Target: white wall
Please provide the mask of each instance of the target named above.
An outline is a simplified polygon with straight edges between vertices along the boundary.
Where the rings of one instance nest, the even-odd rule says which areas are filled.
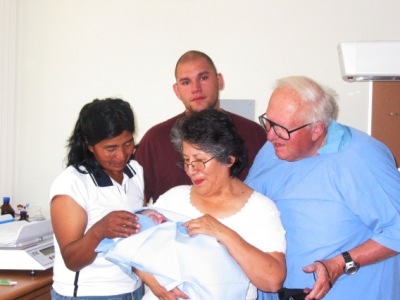
[[[17,18],[16,13],[17,9],[16,2],[12,0],[0,0],[0,196],[6,196],[11,194],[13,188],[12,184],[14,149],[14,135],[15,95],[15,82],[16,76],[15,72],[16,66],[16,28]]]
[[[220,97],[226,99],[256,99],[256,117],[265,110],[274,80],[286,75],[307,75],[334,88],[340,95],[340,121],[368,132],[369,112],[369,83],[348,83],[341,80],[336,46],[342,41],[383,40],[400,40],[400,0],[327,0],[323,1],[303,0],[249,0],[245,1],[229,0],[148,0],[144,1],[134,0],[19,0],[17,11],[17,60],[15,129],[16,137],[13,177],[13,204],[30,202],[32,206],[42,205],[48,218],[48,191],[52,181],[64,168],[65,145],[81,106],[95,98],[122,97],[133,105],[138,127],[137,140],[152,126],[182,111],[182,106],[173,93],[172,86],[174,79],[173,73],[176,61],[183,52],[194,48],[208,53],[224,76],[227,85]]]

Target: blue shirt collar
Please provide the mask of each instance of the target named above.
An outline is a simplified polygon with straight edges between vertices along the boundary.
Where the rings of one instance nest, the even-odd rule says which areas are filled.
[[[338,152],[344,150],[350,142],[352,138],[352,134],[351,133],[350,128],[344,125],[340,124],[333,120],[328,127],[328,131],[326,141],[323,147],[320,148],[317,152],[319,155],[330,154]],[[273,159],[279,159],[274,152],[273,155]]]
[[[339,152],[346,148],[346,146],[351,142],[352,136],[350,129],[346,126],[338,123],[336,121],[332,121],[328,128],[328,132],[326,141],[323,147],[322,147],[317,151],[319,155],[325,154],[329,154]]]

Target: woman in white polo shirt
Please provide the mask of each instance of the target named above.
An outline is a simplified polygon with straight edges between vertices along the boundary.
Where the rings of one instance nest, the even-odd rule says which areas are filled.
[[[103,255],[95,252],[97,246],[103,238],[127,237],[140,231],[139,219],[131,212],[143,206],[144,200],[143,168],[131,158],[135,148],[133,136],[135,130],[133,113],[129,103],[120,99],[97,99],[83,106],[73,132],[68,141],[67,167],[54,181],[50,192],[51,216],[54,233],[55,255],[52,299],[92,299],[141,299],[143,292],[142,282],[134,275],[130,276],[126,274],[116,265],[104,259]]]

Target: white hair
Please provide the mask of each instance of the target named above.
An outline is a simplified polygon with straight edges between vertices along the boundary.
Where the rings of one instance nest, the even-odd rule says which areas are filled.
[[[332,121],[337,118],[338,110],[338,106],[336,100],[338,97],[337,93],[331,88],[322,86],[313,80],[305,76],[291,76],[279,79],[276,82],[275,89],[285,87],[291,88],[300,95],[300,96],[305,102],[310,104],[310,111],[304,113],[309,117],[309,123],[321,121],[325,123],[326,127],[328,127]]]

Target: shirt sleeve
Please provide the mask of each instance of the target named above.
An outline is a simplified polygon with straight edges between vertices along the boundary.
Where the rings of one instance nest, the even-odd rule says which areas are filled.
[[[400,174],[394,165],[393,157],[387,147],[375,140],[370,143],[365,143],[355,150],[355,154],[349,157],[348,162],[342,162],[342,164],[346,164],[346,168],[339,167],[334,171],[336,172],[337,184],[343,187],[343,197],[351,210],[372,232],[372,239],[382,245],[399,252],[400,250]]]
[[[50,202],[55,196],[60,195],[66,195],[72,198],[82,207],[86,210],[86,200],[88,197],[88,191],[85,185],[73,171],[70,167],[69,167],[60,174],[54,181],[51,187],[50,192]]]

